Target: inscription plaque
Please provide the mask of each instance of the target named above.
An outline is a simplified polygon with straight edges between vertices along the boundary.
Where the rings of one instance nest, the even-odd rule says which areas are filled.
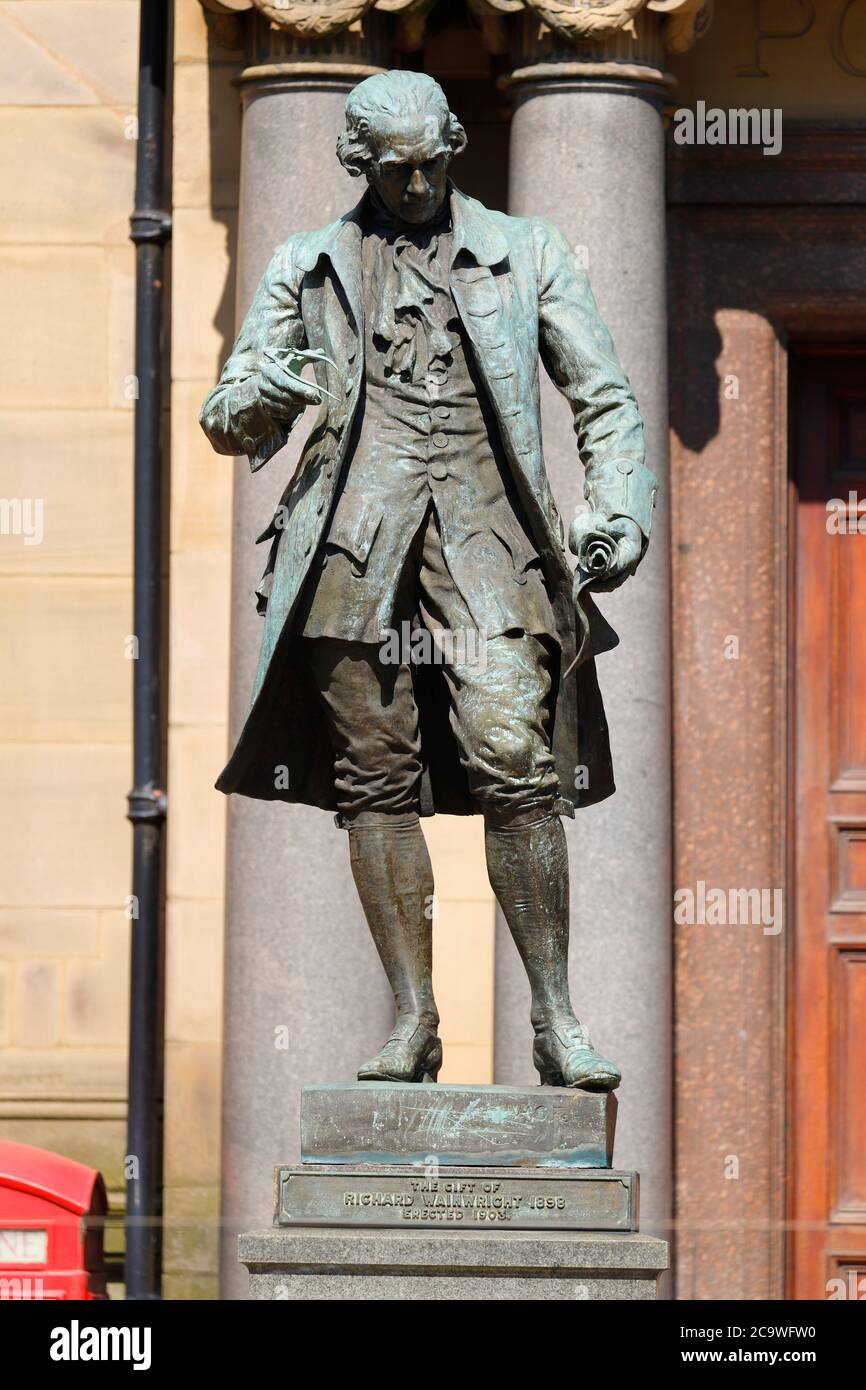
[[[547,1169],[449,1168],[427,1172],[418,1166],[302,1166],[279,1166],[275,1174],[275,1224],[283,1226],[315,1226],[428,1228],[462,1230],[528,1229],[533,1230],[638,1231],[638,1174],[608,1170],[559,1173]]]

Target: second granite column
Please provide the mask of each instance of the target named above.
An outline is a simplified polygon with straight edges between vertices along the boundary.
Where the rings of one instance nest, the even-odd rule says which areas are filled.
[[[557,60],[555,55],[515,71],[509,84],[515,105],[511,142],[509,211],[520,216],[543,215],[562,230],[589,271],[592,286],[638,400],[646,429],[647,463],[661,481],[650,552],[636,576],[599,604],[621,638],[620,648],[599,658],[598,670],[609,721],[618,789],[615,797],[566,821],[570,849],[572,926],[571,973],[575,1006],[600,1050],[623,1067],[615,1164],[642,1172],[642,1230],[664,1230],[671,1208],[671,860],[669,631],[670,627],[667,455],[668,404],[667,391],[664,152],[661,107],[663,88],[651,73],[610,63]],[[498,922],[495,1060],[497,1081],[533,1082],[527,987],[504,923]],[[581,471],[569,408],[546,379],[542,392],[545,459],[565,525],[583,503]]]

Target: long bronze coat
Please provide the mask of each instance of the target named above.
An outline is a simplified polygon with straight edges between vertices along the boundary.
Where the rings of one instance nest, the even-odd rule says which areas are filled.
[[[452,188],[451,291],[499,425],[504,450],[543,566],[557,624],[560,649],[552,696],[552,741],[566,810],[600,800],[614,790],[606,724],[592,657],[618,640],[585,594],[576,607],[562,524],[553,499],[541,452],[538,358],[572,407],[588,502],[606,517],[631,516],[648,540],[656,480],[643,464],[643,430],[638,408],[579,261],[562,235],[542,218],[521,219],[494,212]],[[264,799],[297,802],[335,809],[332,751],[320,707],[306,680],[291,622],[313,557],[325,533],[342,474],[350,462],[363,408],[364,352],[361,262],[363,200],[352,212],[320,231],[292,236],[277,250],[261,281],[220,381],[202,405],[201,424],[218,453],[246,453],[255,471],[283,446],[302,409],[287,420],[273,420],[258,396],[256,366],[263,349],[319,347],[337,366],[316,365],[317,380],[333,394],[325,399],[267,537],[272,546],[262,590],[265,628],[249,714],[233,755],[217,782],[218,789]],[[416,683],[425,770],[422,787],[422,812],[472,813],[475,809],[448,725],[446,688],[436,667],[417,667]]]

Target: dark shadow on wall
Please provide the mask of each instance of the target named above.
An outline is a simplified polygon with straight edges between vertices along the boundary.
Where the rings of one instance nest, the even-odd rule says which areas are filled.
[[[208,29],[208,83],[207,150],[210,166],[210,210],[213,220],[224,228],[227,272],[213,321],[222,339],[219,359],[222,364],[229,355],[236,336],[235,308],[236,292],[238,218],[241,145],[241,103],[237,79],[244,65],[243,17],[207,13]],[[187,159],[193,156],[187,148]],[[201,151],[202,162],[207,155]]]
[[[766,158],[760,146],[677,146],[669,134],[667,173],[669,317],[671,356],[671,426],[683,446],[697,455],[718,435],[725,390],[737,388],[725,375],[750,368],[730,358],[722,367],[724,347],[718,316],[739,312],[762,318],[771,326],[783,351],[788,339],[814,330],[838,336],[858,335],[863,265],[862,207],[866,200],[866,121],[787,121],[784,148],[778,157]]]

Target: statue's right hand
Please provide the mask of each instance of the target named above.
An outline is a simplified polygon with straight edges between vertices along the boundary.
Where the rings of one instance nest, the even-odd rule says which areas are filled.
[[[276,418],[309,405],[320,405],[322,400],[321,390],[316,384],[305,380],[293,370],[296,361],[291,354],[284,358],[274,351],[260,354],[257,364],[258,389],[261,400]]]

